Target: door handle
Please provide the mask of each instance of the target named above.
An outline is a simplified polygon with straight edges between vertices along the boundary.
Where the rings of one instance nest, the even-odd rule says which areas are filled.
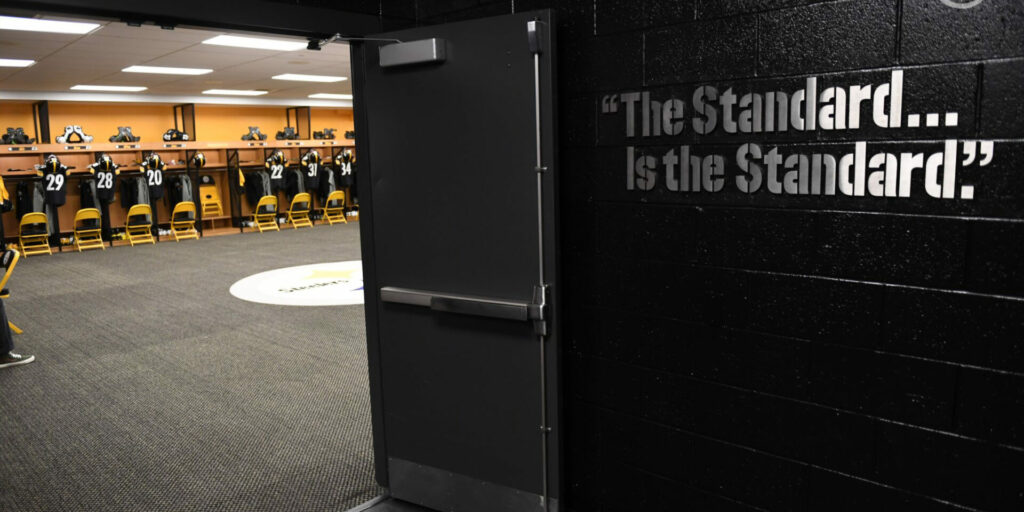
[[[435,311],[493,318],[521,321],[543,320],[543,304],[537,304],[532,302],[508,300],[466,295],[418,290],[394,287],[381,287],[380,292],[381,301],[387,302],[427,307]]]

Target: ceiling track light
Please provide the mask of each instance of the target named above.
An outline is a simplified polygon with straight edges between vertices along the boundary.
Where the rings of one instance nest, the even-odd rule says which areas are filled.
[[[134,65],[122,69],[121,72],[136,73],[169,74],[174,75],[201,75],[213,72],[213,69],[197,68],[185,68],[157,66]]]
[[[33,65],[36,61],[32,60],[22,59],[14,59],[0,58],[0,67],[27,67]]]
[[[273,51],[297,51],[303,48],[301,41],[230,35],[223,34],[201,41],[204,44],[224,46]]]
[[[0,30],[7,30],[41,32],[82,35],[88,34],[101,26],[97,23],[76,22],[52,20],[36,18],[17,17],[0,15]]]

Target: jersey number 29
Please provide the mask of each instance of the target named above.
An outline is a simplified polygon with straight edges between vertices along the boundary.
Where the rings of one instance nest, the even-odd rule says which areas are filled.
[[[65,176],[58,174],[50,174],[46,176],[47,185],[46,188],[47,191],[58,191],[62,189],[64,185],[65,181]]]

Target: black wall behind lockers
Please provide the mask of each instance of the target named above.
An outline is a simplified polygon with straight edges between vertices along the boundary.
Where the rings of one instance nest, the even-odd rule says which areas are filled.
[[[974,9],[953,9],[936,0],[416,0],[367,1],[366,11],[404,23],[434,24],[550,7],[558,14],[562,232],[567,320],[567,474],[572,511],[844,510],[1024,510],[1024,70],[1024,5],[1017,0],[985,0]],[[977,192],[974,201],[932,199],[917,190],[912,198],[790,197],[767,193],[682,193],[626,191],[624,176],[627,144],[637,144],[660,156],[672,145],[694,144],[694,153],[723,153],[729,161],[743,141],[800,152],[849,152],[855,139],[872,141],[870,151],[931,151],[946,138],[997,139],[994,161],[968,172]],[[623,117],[601,114],[601,101],[607,94],[646,90],[661,99],[676,91],[685,102],[696,84],[756,91],[797,90],[808,75],[836,85],[883,83],[893,68],[904,69],[907,112],[957,111],[958,126],[937,131],[864,129],[854,132],[815,132],[695,138],[689,130],[681,136],[628,143],[623,136]],[[343,2],[291,2],[344,9]]]
[[[567,322],[567,475],[573,511],[695,510],[1024,510],[1024,47],[1024,4],[1016,0],[985,0],[974,9],[951,9],[937,0],[517,0],[513,1],[417,0],[416,22],[430,24],[551,7],[558,15],[562,228]],[[742,141],[791,150],[837,152],[835,141],[874,140],[873,151],[922,151],[937,138],[997,139],[995,160],[972,175],[976,200],[934,200],[917,190],[912,198],[788,197],[769,194],[632,192],[626,190],[623,118],[601,113],[601,99],[608,94],[650,89],[652,97],[702,84],[753,90],[797,90],[808,75],[837,84],[883,83],[893,68],[905,69],[907,111],[957,110],[961,122],[936,136],[909,129],[769,134],[696,139],[690,134],[638,143],[665,146],[696,142],[695,153],[723,152],[729,161]]]

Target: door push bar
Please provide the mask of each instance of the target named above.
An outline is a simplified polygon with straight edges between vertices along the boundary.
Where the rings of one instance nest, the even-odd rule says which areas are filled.
[[[546,301],[544,295],[546,290],[535,289],[533,302],[516,301],[475,296],[427,291],[393,287],[381,287],[380,292],[381,301],[425,307],[435,311],[518,321],[533,321],[538,329],[546,329],[544,325]]]

